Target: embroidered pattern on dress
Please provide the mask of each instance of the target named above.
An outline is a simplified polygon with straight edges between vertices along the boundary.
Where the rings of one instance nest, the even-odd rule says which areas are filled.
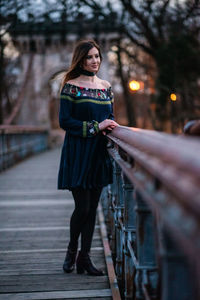
[[[111,87],[107,89],[96,89],[81,87],[73,85],[66,83],[63,88],[62,93],[70,95],[74,97],[78,97],[82,98],[85,97],[92,98],[96,98],[105,100],[106,99],[112,101],[113,99],[113,93]],[[82,100],[84,100],[83,98]]]

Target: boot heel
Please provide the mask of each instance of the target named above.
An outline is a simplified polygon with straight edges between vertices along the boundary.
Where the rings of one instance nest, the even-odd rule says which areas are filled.
[[[84,269],[82,266],[77,265],[77,274],[83,274],[85,270]]]

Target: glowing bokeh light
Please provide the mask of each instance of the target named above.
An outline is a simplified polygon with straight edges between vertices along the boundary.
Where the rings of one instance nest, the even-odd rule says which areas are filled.
[[[176,94],[172,93],[171,95],[170,93],[170,98],[172,101],[176,101],[177,99],[177,98]]]
[[[129,86],[130,90],[135,91],[139,90],[140,88],[140,83],[137,81],[133,80],[129,82]]]

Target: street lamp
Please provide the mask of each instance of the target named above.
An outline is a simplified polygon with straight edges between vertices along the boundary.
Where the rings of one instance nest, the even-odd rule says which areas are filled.
[[[136,81],[137,80],[133,80],[129,82],[129,87],[131,91],[138,91],[141,87],[141,86],[140,82]]]
[[[176,94],[172,93],[170,94],[170,98],[172,101],[176,101],[177,99],[177,98]]]

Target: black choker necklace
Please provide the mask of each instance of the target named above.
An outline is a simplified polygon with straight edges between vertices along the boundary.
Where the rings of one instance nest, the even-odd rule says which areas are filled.
[[[95,72],[91,72],[83,69],[81,68],[80,67],[79,72],[80,74],[88,76],[94,76],[97,74]]]

